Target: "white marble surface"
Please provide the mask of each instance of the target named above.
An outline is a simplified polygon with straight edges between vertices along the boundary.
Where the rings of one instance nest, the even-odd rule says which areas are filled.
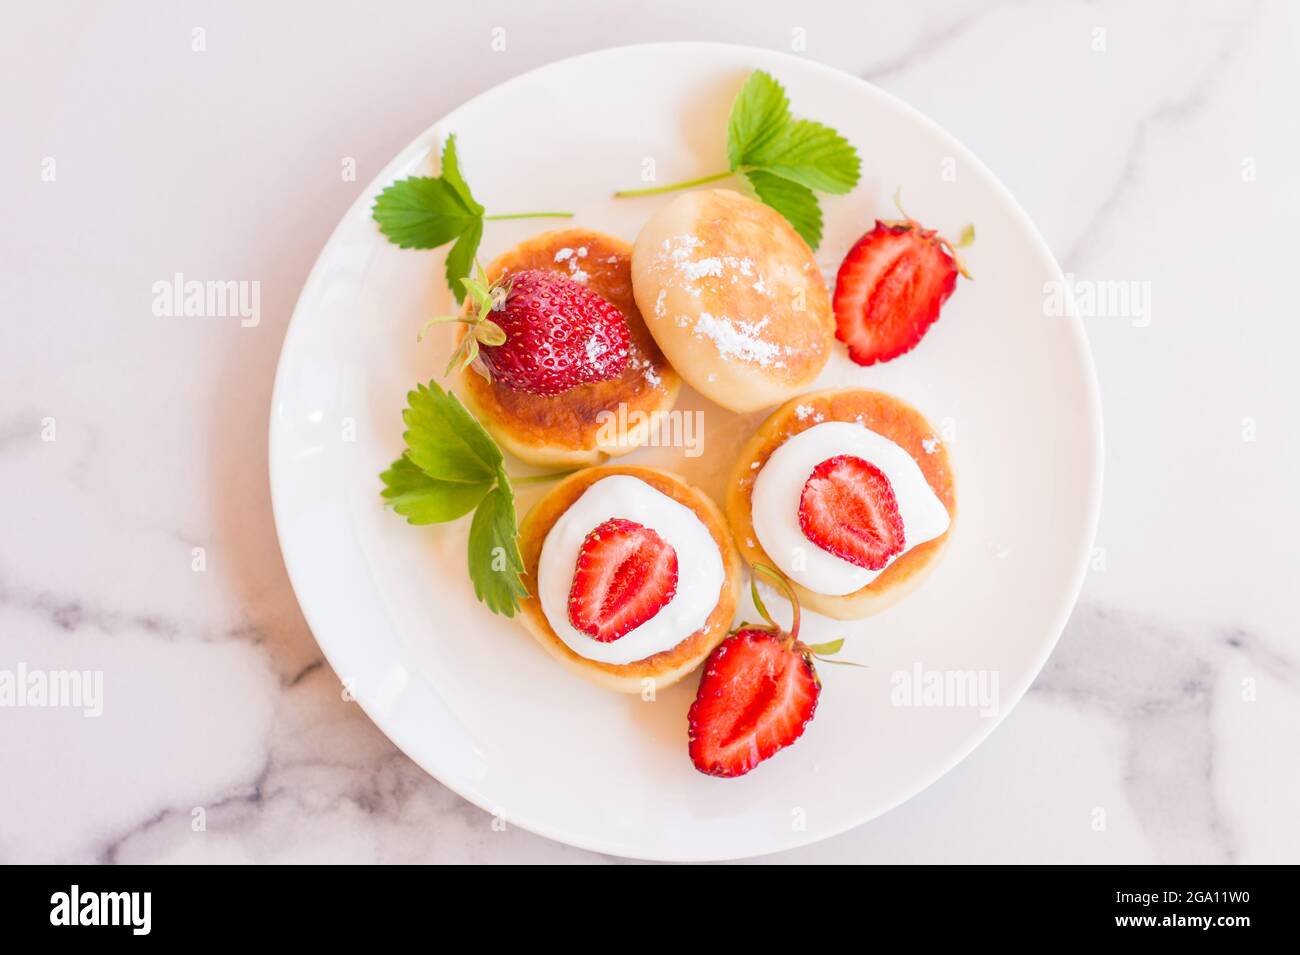
[[[514,830],[494,831],[488,817],[422,774],[347,701],[304,624],[279,559],[267,496],[265,434],[272,375],[288,315],[317,250],[363,183],[421,128],[469,96],[536,65],[586,50],[643,40],[709,38],[789,50],[794,29],[806,30],[807,55],[878,83],[936,119],[982,156],[1038,223],[1066,270],[1086,279],[1149,281],[1152,320],[1089,319],[1106,414],[1106,488],[1097,562],[1067,633],[1036,687],[996,733],[951,774],[903,807],[853,832],[772,861],[1300,861],[1300,565],[1289,539],[1300,526],[1295,232],[1300,225],[1299,10],[1288,2],[743,4],[733,14],[699,2],[582,2],[560,4],[112,4],[29,5],[10,12],[0,45],[6,147],[0,151],[3,411],[0,421],[0,667],[101,668],[113,702],[97,720],[66,709],[0,709],[0,861],[611,861]],[[261,281],[261,323],[152,316],[151,283],[176,273]],[[343,157],[355,157],[358,182],[340,181]],[[490,52],[492,28],[506,28],[507,51]],[[192,28],[205,29],[206,51],[192,51]]]

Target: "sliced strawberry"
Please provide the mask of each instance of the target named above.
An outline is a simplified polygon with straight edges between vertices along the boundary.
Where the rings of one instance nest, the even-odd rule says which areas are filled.
[[[850,357],[860,365],[869,365],[896,357],[914,348],[938,317],[942,306],[954,290],[958,274],[966,274],[950,243],[911,219],[894,222],[877,221],[874,228],[854,244],[838,270],[833,304],[837,328],[836,337],[847,345]]]
[[[661,610],[676,595],[678,564],[675,549],[654,531],[634,521],[616,518],[605,521],[586,536],[580,548],[569,598],[569,620],[576,629],[601,642],[613,642],[645,623]]]
[[[695,700],[688,714],[690,756],[697,769],[709,775],[728,777],[741,776],[799,738],[814,715],[821,688],[808,650],[784,632],[755,628],[740,629],[718,646],[709,658]]]
[[[904,527],[892,486],[883,472],[868,461],[852,455],[839,455],[821,462],[813,471],[802,491],[799,508],[799,522],[803,534],[820,548],[854,565],[873,570],[880,570],[905,547]]]

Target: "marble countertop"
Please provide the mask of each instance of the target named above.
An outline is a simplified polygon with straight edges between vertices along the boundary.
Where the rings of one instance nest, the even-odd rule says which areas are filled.
[[[229,5],[47,5],[17,10],[0,40],[0,84],[9,91],[0,173],[8,228],[0,234],[4,401],[0,422],[0,668],[102,670],[115,702],[94,720],[73,709],[0,708],[0,861],[209,862],[261,861],[616,862],[507,828],[423,774],[343,696],[301,616],[280,559],[267,495],[266,428],[273,370],[294,300],[326,236],[365,182],[420,129],[470,96],[529,68],[579,52],[643,40],[706,39],[792,49],[874,82],[925,112],[970,146],[1005,182],[1039,226],[1067,272],[1081,282],[1136,282],[1150,297],[1140,315],[1087,318],[1106,414],[1106,490],[1092,572],[1062,642],[1027,698],[971,757],[911,802],[855,831],[768,861],[1300,862],[1300,564],[1285,534],[1300,528],[1300,387],[1292,237],[1300,221],[1300,127],[1293,120],[1300,10],[1287,2],[752,4],[739,16],[701,3],[576,0],[560,15],[527,3],[459,5],[453,17],[426,3]],[[153,316],[151,286],[176,273],[261,281],[260,323]]]

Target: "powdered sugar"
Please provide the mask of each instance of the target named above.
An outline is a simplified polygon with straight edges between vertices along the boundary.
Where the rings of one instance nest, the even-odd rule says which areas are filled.
[[[663,241],[662,246],[663,251],[669,253],[674,260],[685,258],[691,249],[698,247],[703,243],[695,234],[684,233]]]
[[[651,386],[657,388],[662,384],[662,379],[656,370],[653,362],[647,358],[639,359],[633,358],[633,367],[641,370],[643,379]]]
[[[709,339],[723,357],[733,357],[765,367],[785,367],[780,356],[790,350],[764,339],[760,334],[769,321],[766,317],[757,322],[730,319],[724,316],[716,317],[707,312],[701,312],[695,322],[693,329],[695,335]]]
[[[558,264],[567,262],[569,271],[570,277],[579,283],[586,284],[590,277],[588,273],[579,267],[579,259],[585,258],[588,254],[588,247],[581,246],[576,249],[565,247],[556,251],[553,261]],[[611,257],[610,262],[616,261],[616,257]]]
[[[721,276],[723,271],[723,261],[716,256],[695,261],[682,261],[678,263],[677,267],[687,280],[693,282],[707,276]]]
[[[656,258],[656,266],[669,269],[691,293],[698,296],[699,290],[694,284],[705,278],[718,278],[727,280],[731,284],[739,284],[741,278],[750,279],[756,276],[754,263],[750,258],[731,255],[718,255],[697,259],[693,257],[693,252],[704,244],[698,236],[687,232],[662,241],[661,253]],[[764,280],[761,274],[751,286],[761,294],[769,294]]]
[[[660,319],[668,317],[667,293],[673,287],[699,300],[706,287],[717,293],[719,283],[730,285],[747,285],[762,296],[771,297],[772,293],[764,276],[758,273],[754,261],[747,256],[717,255],[696,258],[704,242],[695,234],[683,233],[663,240],[652,266],[667,275],[654,304],[654,317]],[[784,356],[791,353],[791,348],[766,339],[764,329],[772,323],[768,316],[752,321],[731,318],[701,310],[696,316],[679,313],[673,317],[678,327],[691,329],[695,335],[711,340],[721,356],[768,367],[785,368]]]

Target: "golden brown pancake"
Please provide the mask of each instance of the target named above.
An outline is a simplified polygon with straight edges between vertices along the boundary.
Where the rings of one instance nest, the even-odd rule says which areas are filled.
[[[528,269],[555,271],[575,278],[616,306],[627,320],[631,345],[628,365],[619,379],[580,385],[560,395],[545,397],[513,388],[501,382],[490,382],[472,367],[463,371],[459,390],[470,409],[502,446],[526,462],[545,467],[576,467],[595,464],[635,449],[649,437],[651,413],[671,410],[680,389],[680,380],[647,330],[631,291],[631,245],[614,237],[582,228],[548,232],[531,238],[496,258],[486,269],[489,280]],[[618,416],[620,404],[627,405],[627,420],[644,423],[621,437],[602,425],[604,410]],[[457,339],[466,332],[462,325]]]
[[[947,453],[935,430],[917,410],[901,400],[881,392],[848,389],[822,391],[796,397],[772,413],[744,447],[728,481],[725,503],[728,521],[741,554],[747,562],[777,566],[759,545],[752,521],[752,494],[755,480],[770,455],[789,438],[823,421],[856,422],[887,438],[906,450],[916,461],[931,488],[955,522],[956,506],[954,483]],[[854,593],[840,596],[821,595],[791,581],[803,606],[836,619],[855,619],[879,613],[916,588],[936,563],[951,533],[951,524],[947,532],[902,554],[871,582]],[[927,451],[923,442],[929,442],[934,451]]]
[[[717,189],[688,192],[657,212],[643,228],[636,241],[632,258],[633,283],[637,302],[656,341],[683,378],[702,394],[724,407],[739,412],[758,410],[788,399],[809,387],[829,358],[835,327],[829,293],[809,247],[784,218],[771,208],[731,190]]]
[[[519,542],[525,570],[524,583],[530,595],[520,602],[520,620],[540,644],[563,665],[600,685],[623,692],[641,693],[648,678],[655,688],[663,688],[681,679],[695,669],[727,634],[733,620],[739,592],[741,563],[721,512],[709,497],[669,472],[644,467],[604,466],[582,470],[564,479],[532,507],[520,526]],[[612,475],[627,475],[637,478],[693,511],[711,534],[721,553],[725,579],[716,606],[701,629],[686,635],[674,648],[625,665],[593,661],[574,652],[554,631],[544,613],[537,592],[537,572],[543,544],[556,521],[593,483]]]

